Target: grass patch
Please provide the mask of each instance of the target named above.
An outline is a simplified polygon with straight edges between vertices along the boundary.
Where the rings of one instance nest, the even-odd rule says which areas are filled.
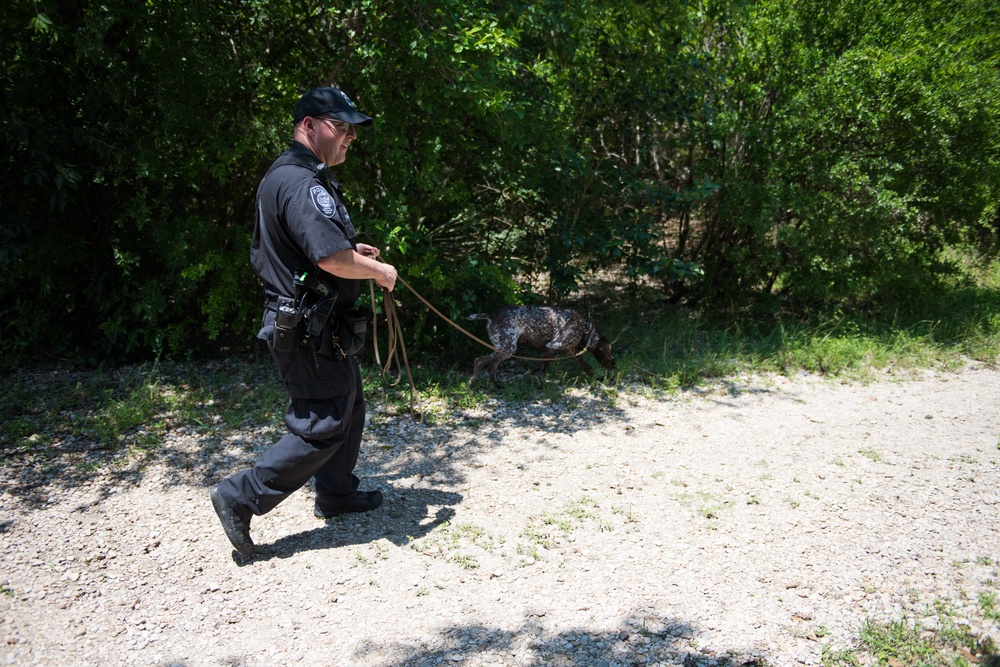
[[[981,262],[977,257],[952,254],[959,271],[948,284],[914,295],[910,303],[895,305],[875,303],[829,315],[753,315],[750,311],[723,316],[665,304],[656,289],[634,286],[624,299],[618,282],[613,283],[620,292],[608,295],[609,286],[590,284],[591,298],[572,305],[587,310],[614,344],[619,362],[617,377],[630,376],[667,391],[696,386],[704,382],[749,372],[792,375],[803,372],[864,381],[890,373],[907,373],[926,368],[956,369],[972,359],[993,363],[1000,355],[1000,262]]]
[[[169,430],[184,428],[204,433],[223,428],[274,423],[280,418],[285,400],[284,390],[273,370],[261,365],[234,360],[204,364],[162,364],[84,371],[53,369],[24,371],[0,388],[0,447],[9,452],[47,456],[70,452],[146,450],[155,449]]]
[[[793,375],[807,373],[864,382],[890,374],[905,376],[925,368],[956,369],[972,359],[993,363],[1000,355],[1000,287],[994,284],[969,288],[970,278],[950,289],[926,295],[928,301],[904,314],[901,310],[888,313],[858,310],[848,315],[795,317],[742,314],[725,318],[664,303],[656,289],[638,286],[624,289],[619,281],[591,282],[587,295],[566,303],[591,317],[613,342],[618,366],[613,372],[599,368],[590,354],[583,357],[595,371],[589,377],[569,361],[554,362],[545,377],[538,376],[539,364],[512,360],[500,367],[505,386],[497,390],[485,377],[471,387],[467,385],[474,357],[485,352],[476,342],[459,338],[455,348],[432,356],[414,355],[424,361],[413,366],[413,373],[422,399],[432,406],[431,419],[447,419],[450,413],[480,406],[492,396],[506,401],[569,401],[573,389],[584,387],[613,408],[620,385],[667,394],[753,373]],[[377,374],[371,373],[371,387],[381,401],[404,413],[408,408],[408,393],[401,388],[383,388]]]
[[[950,616],[942,616],[940,627],[934,632],[924,632],[918,627],[903,620],[883,624],[867,623],[861,629],[859,639],[864,650],[881,664],[896,665],[944,665],[967,666],[979,663],[982,657],[994,654],[996,648],[990,640],[981,643],[965,629],[955,624]]]
[[[983,613],[984,617],[1000,623],[1000,605],[998,605],[997,594],[992,592],[981,592],[978,596],[978,601]]]
[[[949,285],[920,294],[906,309],[861,308],[831,316],[739,314],[718,315],[668,304],[654,287],[624,284],[619,278],[590,279],[586,292],[566,303],[591,317],[614,343],[618,367],[609,373],[584,356],[596,373],[589,377],[569,361],[554,362],[545,377],[538,376],[539,364],[512,360],[500,369],[506,385],[498,390],[487,379],[469,387],[472,359],[484,351],[479,345],[458,335],[452,349],[411,353],[410,366],[428,423],[465,421],[464,413],[487,406],[492,400],[556,402],[571,405],[581,397],[613,410],[623,385],[640,392],[669,393],[751,373],[793,375],[804,372],[852,380],[867,380],[887,374],[906,374],[924,368],[957,368],[971,359],[992,363],[1000,357],[1000,263],[952,254],[960,271]],[[204,431],[247,423],[279,425],[286,395],[268,357],[194,363],[168,363],[81,372],[59,368],[18,370],[5,368],[0,388],[0,448],[11,451],[42,452],[63,447],[69,437],[82,449],[153,449],[166,430],[183,427]],[[366,394],[383,415],[406,414],[411,406],[406,376],[393,387],[383,381],[370,350],[360,358]]]
[[[618,366],[613,372],[599,368],[589,354],[584,356],[595,373],[588,376],[568,360],[553,363],[545,377],[538,376],[539,364],[512,360],[501,368],[505,386],[498,390],[487,380],[468,385],[473,358],[484,351],[479,345],[458,335],[452,349],[410,354],[410,364],[427,424],[466,423],[481,418],[467,413],[490,408],[494,401],[554,403],[567,408],[587,402],[589,408],[615,409],[623,387],[653,397],[699,386],[717,387],[720,382],[735,392],[746,374],[796,374],[805,372],[850,380],[864,380],[928,368],[957,368],[971,359],[991,363],[1000,358],[1000,262],[984,263],[958,256],[959,273],[951,284],[923,293],[907,309],[861,308],[832,316],[744,313],[722,316],[665,303],[656,288],[624,285],[619,279],[589,280],[586,293],[566,303],[589,316],[614,343]],[[188,363],[169,362],[111,369],[81,371],[59,367],[26,370],[5,368],[0,383],[0,465],[16,456],[53,456],[63,452],[145,452],[157,449],[167,432],[184,427],[197,435],[245,425],[281,427],[286,394],[269,358],[260,356]],[[370,350],[359,358],[368,403],[379,407],[369,412],[374,422],[410,412],[410,392],[405,375],[395,387],[383,381]],[[878,461],[875,451],[861,453]]]
[[[609,531],[613,529],[612,525],[597,513],[599,506],[596,500],[588,496],[583,496],[556,513],[544,512],[539,516],[530,518],[521,535],[529,544],[518,544],[518,552],[538,559],[538,548],[550,549],[585,525],[596,524],[600,531]]]
[[[883,459],[879,452],[871,448],[863,448],[858,450],[858,453],[874,462],[879,462]]]
[[[443,522],[431,533],[425,537],[411,542],[411,548],[426,555],[438,556],[465,569],[476,569],[480,567],[479,559],[469,550],[479,550],[492,553],[495,545],[495,540],[486,530],[473,524],[467,523],[454,526],[449,522]]]
[[[877,623],[869,620],[861,628],[855,648],[834,650],[827,646],[823,646],[822,665],[842,667],[866,664],[886,665],[890,667],[970,667],[977,665],[1000,667],[998,647],[989,636],[979,637],[970,632],[969,626],[957,622],[955,608],[949,601],[938,599],[928,613],[933,622],[929,624],[902,619],[886,623]],[[981,593],[978,599],[985,618],[990,618],[997,601],[994,593]]]
[[[697,515],[710,521],[720,518],[722,512],[735,504],[734,500],[727,498],[720,498],[717,494],[701,491],[693,493],[681,493],[674,496],[676,500],[688,506],[694,506]],[[754,495],[747,504],[759,504],[759,500]]]

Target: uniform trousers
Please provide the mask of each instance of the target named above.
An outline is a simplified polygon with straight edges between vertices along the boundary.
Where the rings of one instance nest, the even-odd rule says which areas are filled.
[[[338,360],[305,347],[291,353],[271,350],[289,392],[289,400],[285,418],[289,433],[264,452],[251,468],[241,471],[219,482],[219,490],[224,500],[243,517],[265,514],[314,477],[317,505],[326,512],[336,511],[339,506],[346,506],[359,486],[359,479],[353,474],[358,458],[365,422],[365,404],[359,367],[353,356]]]

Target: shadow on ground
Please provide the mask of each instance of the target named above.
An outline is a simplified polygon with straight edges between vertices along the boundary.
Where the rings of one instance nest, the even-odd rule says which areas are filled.
[[[767,665],[771,656],[755,648],[742,647],[716,652],[697,648],[701,638],[695,628],[683,621],[662,618],[648,613],[634,613],[622,620],[618,627],[604,630],[573,629],[554,632],[548,628],[544,612],[529,615],[517,630],[496,629],[477,624],[449,628],[436,637],[418,645],[390,641],[364,643],[351,658],[358,664],[377,664],[392,667],[435,667],[439,665],[517,665],[523,667],[577,667],[639,667],[650,664],[690,667],[752,667]],[[234,655],[222,662],[229,667],[249,667],[261,664],[258,656]],[[187,667],[188,663],[183,660],[161,662],[159,667]]]
[[[638,667],[649,664],[680,665],[687,667],[706,667],[710,665],[747,667],[766,664],[765,660],[745,652],[731,650],[718,654],[697,649],[698,633],[688,624],[675,620],[666,620],[637,614],[624,620],[618,628],[606,631],[575,629],[553,632],[547,629],[544,616],[529,616],[517,631],[503,631],[477,625],[469,625],[450,629],[439,638],[438,646],[431,648],[398,645],[385,647],[374,644],[363,648],[357,655],[359,661],[365,660],[372,654],[389,649],[393,654],[406,653],[410,656],[392,663],[396,667],[428,667],[444,664],[510,664],[540,666]]]
[[[234,561],[241,566],[257,562],[289,558],[303,552],[367,544],[380,539],[385,539],[397,546],[404,546],[427,535],[437,527],[450,521],[455,514],[453,506],[459,504],[463,498],[460,494],[426,489],[409,489],[402,492],[394,492],[379,510],[371,513],[352,515],[344,515],[318,523],[316,528],[285,536],[274,542],[256,545],[255,553],[249,558],[242,557],[234,550],[232,554]],[[405,534],[399,527],[400,518],[407,527]]]
[[[0,394],[0,488],[30,506],[43,507],[54,492],[87,484],[96,504],[125,487],[141,485],[151,474],[157,474],[167,486],[206,486],[250,464],[283,434],[284,391],[268,361],[229,360],[214,363],[210,368],[176,364],[159,369],[86,373],[56,369],[38,370],[7,378],[9,388]],[[490,398],[485,414],[471,420],[461,414],[439,415],[420,423],[396,407],[369,400],[369,414],[375,424],[367,430],[362,456],[368,463],[366,474],[384,477],[387,483],[417,474],[416,468],[432,460],[438,482],[459,482],[461,465],[484,448],[496,447],[502,440],[504,424],[529,420],[541,432],[573,433],[621,416],[595,388],[594,395],[568,395],[568,387],[552,381],[521,383],[520,399]],[[458,436],[456,426],[479,426],[474,437]],[[537,413],[542,405],[543,419],[526,416],[527,412]],[[393,392],[405,397],[403,388]]]

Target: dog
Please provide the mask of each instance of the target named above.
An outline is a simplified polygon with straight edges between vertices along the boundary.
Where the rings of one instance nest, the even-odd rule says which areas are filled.
[[[496,351],[491,354],[476,358],[470,384],[475,381],[480,372],[485,368],[496,387],[502,386],[497,375],[497,369],[503,361],[515,355],[518,343],[524,342],[538,349],[544,350],[546,356],[553,357],[562,352],[570,354],[575,362],[589,375],[593,371],[578,353],[584,350],[590,351],[604,368],[613,369],[615,364],[610,341],[599,333],[594,325],[572,309],[541,306],[504,306],[492,312],[470,315],[467,319],[474,320],[486,319],[488,336]],[[542,363],[542,374],[546,371],[550,361]]]

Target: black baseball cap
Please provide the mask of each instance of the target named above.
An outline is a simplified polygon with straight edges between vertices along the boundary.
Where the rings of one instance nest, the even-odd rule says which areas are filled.
[[[310,90],[303,95],[296,107],[294,114],[294,123],[297,124],[305,117],[329,116],[345,122],[365,126],[373,124],[372,118],[357,111],[354,104],[344,92],[334,87],[318,87]]]

